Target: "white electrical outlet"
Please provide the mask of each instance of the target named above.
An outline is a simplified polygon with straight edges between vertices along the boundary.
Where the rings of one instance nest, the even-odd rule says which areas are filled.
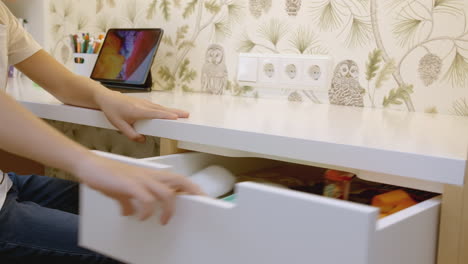
[[[327,56],[307,55],[265,54],[241,53],[239,56],[238,81],[241,84],[262,88],[275,89],[282,89],[286,88],[291,89],[314,90],[319,90],[324,91],[328,90],[331,77],[331,57]]]
[[[330,76],[331,68],[331,60],[327,58],[305,58],[303,66],[303,84],[307,86],[316,87],[311,89],[320,90],[324,90],[323,87],[327,86],[326,89],[328,89],[328,85]]]
[[[303,72],[302,74],[303,63],[300,59],[296,59],[280,58],[280,84],[286,86],[294,84],[297,85],[301,83]]]
[[[268,58],[264,57],[266,58],[259,58],[260,63],[259,63],[257,71],[258,73],[259,78],[259,83],[269,83],[267,84],[277,83],[279,79],[280,73],[280,67],[279,60],[276,58]]]

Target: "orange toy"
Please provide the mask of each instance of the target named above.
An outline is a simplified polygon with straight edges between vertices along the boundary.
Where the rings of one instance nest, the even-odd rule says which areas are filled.
[[[375,196],[372,200],[372,205],[380,208],[380,218],[390,215],[397,212],[414,205],[417,204],[410,196],[408,193],[401,189],[386,193]]]

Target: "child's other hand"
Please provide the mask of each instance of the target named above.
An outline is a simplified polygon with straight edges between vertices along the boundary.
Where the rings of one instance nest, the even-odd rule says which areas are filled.
[[[205,195],[199,187],[183,176],[165,171],[160,171],[137,167],[114,161],[92,154],[86,159],[81,161],[75,174],[87,185],[92,188],[119,202],[122,211],[122,215],[132,215],[136,213],[132,200],[137,201],[139,209],[141,210],[140,219],[144,220],[153,215],[158,201],[163,211],[160,219],[162,224],[166,225],[174,212],[176,193],[185,193],[193,195]]]

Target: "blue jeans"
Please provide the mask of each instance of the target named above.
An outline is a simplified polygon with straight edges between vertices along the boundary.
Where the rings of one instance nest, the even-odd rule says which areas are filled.
[[[13,182],[13,186],[8,193],[4,204],[0,211],[0,263],[4,264],[29,263],[46,263],[50,264],[57,263],[65,264],[86,263],[119,263],[119,262],[106,258],[98,254],[82,248],[77,245],[78,223],[78,184],[73,182],[59,179],[33,175],[27,176],[20,176],[10,172],[9,176]]]

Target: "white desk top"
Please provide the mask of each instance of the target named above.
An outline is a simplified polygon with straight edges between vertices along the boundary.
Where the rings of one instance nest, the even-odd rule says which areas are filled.
[[[191,113],[190,118],[175,121],[163,120],[151,120],[138,122],[135,126],[139,133],[211,146],[243,151],[265,155],[340,167],[408,177],[422,180],[453,184],[463,184],[468,152],[468,118],[455,116],[412,113],[376,109],[347,107],[327,105],[303,104],[283,101],[190,93],[178,94],[163,92],[154,92],[129,95],[148,99],[166,106],[184,109]],[[35,114],[43,118],[80,124],[105,128],[113,128],[100,111],[86,109],[63,105],[49,94],[34,86],[27,80],[10,80],[8,92]]]

